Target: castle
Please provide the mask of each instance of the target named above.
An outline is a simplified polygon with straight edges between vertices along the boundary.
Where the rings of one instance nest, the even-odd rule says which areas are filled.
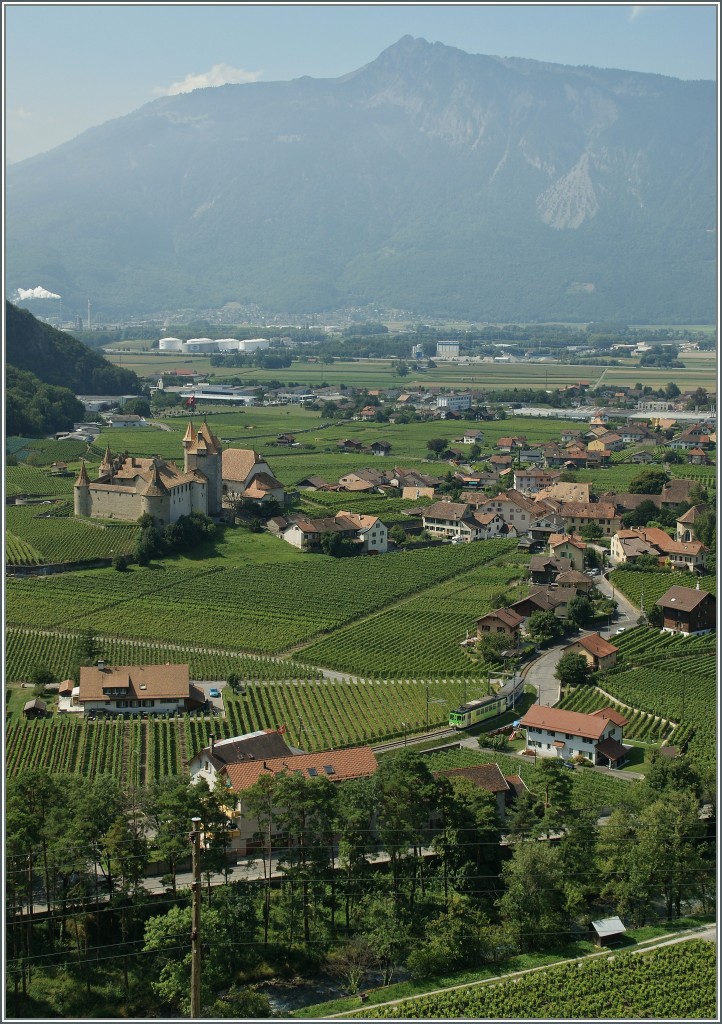
[[[197,432],[190,421],[183,440],[184,454],[184,470],[158,457],[139,458],[120,455],[113,457],[108,446],[100,466],[97,480],[91,482],[84,462],[74,486],[74,511],[76,516],[95,517],[135,521],[146,512],[161,526],[174,522],[180,517],[196,511],[212,516],[221,513],[223,497],[222,464],[222,446],[205,421]]]

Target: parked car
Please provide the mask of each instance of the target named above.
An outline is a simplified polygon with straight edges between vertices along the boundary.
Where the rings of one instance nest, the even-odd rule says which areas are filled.
[[[221,696],[220,691],[217,687],[212,687],[209,691],[209,696],[212,698],[218,698]]]

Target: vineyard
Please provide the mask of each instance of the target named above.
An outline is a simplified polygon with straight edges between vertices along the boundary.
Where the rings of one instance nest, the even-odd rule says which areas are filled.
[[[602,687],[620,700],[641,710],[681,723],[680,730],[675,732],[673,740],[678,745],[693,731],[694,737],[692,748],[704,761],[713,762],[716,748],[715,724],[716,716],[716,634],[691,637],[660,633],[652,628],[641,627],[623,634],[618,640],[621,658],[617,668],[605,675]]]
[[[470,545],[429,549],[379,558],[333,559],[322,556],[292,562],[258,565],[246,573],[236,568],[175,569],[162,564],[121,574],[110,570],[71,574],[40,580],[10,580],[7,589],[7,621],[13,624],[81,629],[90,627],[124,637],[193,644],[202,638],[208,646],[267,653],[276,652],[342,626],[412,594],[486,564],[514,548],[514,541],[491,541]],[[362,675],[360,666],[352,670]],[[390,669],[384,675],[398,674]]]
[[[593,810],[600,814],[603,809],[616,806],[623,802],[629,794],[631,784],[624,780],[585,769],[581,769],[570,774],[572,786],[571,801],[574,810]],[[429,758],[429,766],[432,771],[474,766],[493,762],[497,763],[504,774],[519,774],[528,786],[532,785],[534,766],[533,760],[482,750],[463,749],[433,754]]]
[[[609,575],[609,580],[613,587],[621,592],[639,608],[643,591],[645,608],[647,612],[661,596],[673,585],[695,588],[698,582],[701,589],[716,594],[716,577],[711,573],[699,578],[689,572],[643,572],[618,568]]]
[[[20,495],[27,495],[31,497],[48,498],[60,496],[72,497],[76,474],[69,476],[52,476],[46,468],[37,468],[32,466],[20,465],[6,467],[5,474],[6,492],[9,496]]]
[[[285,664],[269,657],[239,654],[231,651],[173,644],[147,644],[103,635],[96,638],[100,657],[110,664],[119,665],[164,664],[168,662],[189,663],[191,678],[202,680],[225,679],[233,672],[245,679],[258,681],[275,680],[287,674]],[[5,674],[7,682],[29,681],[34,668],[45,665],[60,679],[69,678],[76,670],[79,662],[78,649],[79,634],[50,631],[20,627],[8,627],[5,636]],[[320,673],[305,665],[295,669],[307,678],[321,678]]]
[[[483,662],[474,662],[459,644],[471,630],[475,630],[475,620],[497,603],[498,595],[505,592],[526,573],[525,567],[517,563],[512,552],[507,563],[482,567],[411,598],[381,615],[376,615],[323,638],[302,651],[302,659],[322,666],[371,678],[390,675],[399,675],[425,678],[439,674],[484,675],[489,669]]]
[[[36,721],[10,720],[6,732],[6,763],[9,774],[30,767],[46,767],[55,772],[89,775],[104,772],[118,776],[125,783],[135,782],[145,784],[164,775],[185,772],[184,763],[207,742],[211,732],[218,739],[285,725],[289,744],[310,751],[362,744],[403,735],[405,727],[411,733],[425,729],[428,696],[429,722],[432,727],[445,723],[449,706],[459,705],[466,691],[461,679],[437,679],[424,683],[408,680],[384,680],[373,683],[350,680],[295,679],[245,681],[245,696],[235,696],[224,688],[225,718],[198,713],[173,716],[86,721],[69,714]]]
[[[532,1018],[571,1019],[714,1019],[716,1012],[716,954],[714,944],[701,939],[643,952],[622,953],[552,967],[493,983],[485,983],[376,1008],[370,1007],[350,1014],[355,1018],[429,1019],[528,1019]]]
[[[58,501],[48,505],[10,506],[6,509],[6,529],[30,549],[24,559],[22,549],[17,545],[9,548],[7,557],[10,564],[27,565],[38,564],[38,560],[48,563],[87,561],[111,557],[115,554],[132,552],[139,529],[133,524],[103,524],[85,519],[76,519],[71,516],[72,506],[68,501]],[[10,554],[11,550],[19,560],[15,561]]]
[[[328,515],[344,510],[364,515],[377,515],[387,526],[396,523],[408,523],[409,517],[404,514],[404,510],[412,507],[418,507],[430,504],[431,498],[422,498],[414,502],[401,498],[386,497],[376,494],[329,492],[317,491],[303,494],[301,504],[303,511],[311,517]]]
[[[580,687],[566,695],[557,706],[564,709],[590,714],[607,707],[611,706],[627,719],[627,723],[624,727],[624,740],[636,740],[647,743],[658,743],[669,742],[675,725],[657,716],[635,709],[630,710],[609,699],[598,687]]]

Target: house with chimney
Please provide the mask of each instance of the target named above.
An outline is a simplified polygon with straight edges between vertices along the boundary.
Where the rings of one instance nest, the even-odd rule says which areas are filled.
[[[303,752],[289,746],[284,738],[285,726],[281,725],[278,729],[267,729],[225,739],[216,739],[212,733],[208,738],[208,744],[193,754],[186,764],[190,774],[191,784],[204,780],[212,790],[224,766],[232,764],[261,763],[267,759],[290,758]]]
[[[388,550],[388,530],[378,517],[353,513],[346,511],[340,511],[333,516],[314,519],[301,516],[296,516],[278,531],[278,537],[304,552],[318,552],[322,550],[321,541],[324,534],[338,534],[358,545],[361,554],[382,554]]]
[[[699,635],[710,632],[716,628],[716,599],[714,595],[700,589],[698,584],[696,589],[674,585],[654,603],[662,610],[662,629],[667,632],[679,633],[686,636]]]
[[[487,613],[476,620],[478,640],[490,635],[503,635],[508,642],[509,648],[518,647],[520,636],[520,628],[524,617],[509,608],[500,608]]]
[[[222,765],[218,775],[235,802],[229,817],[234,828],[229,832],[230,850],[237,855],[246,855],[266,848],[268,852],[284,847],[288,843],[277,814],[284,808],[273,807],[267,833],[261,838],[258,820],[248,806],[247,793],[262,778],[279,779],[293,774],[308,780],[323,778],[335,784],[371,776],[377,771],[377,762],[373,751],[368,745],[309,754],[303,753],[274,757],[247,759]]]
[[[110,666],[100,659],[95,665],[80,667],[78,687],[72,689],[71,710],[81,710],[85,716],[109,715],[170,714],[187,711],[196,711],[205,707],[206,701],[205,693],[190,681],[188,664],[143,665],[135,666]]]

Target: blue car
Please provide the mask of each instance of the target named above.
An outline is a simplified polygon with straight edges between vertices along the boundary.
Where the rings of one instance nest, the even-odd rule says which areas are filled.
[[[209,691],[209,696],[212,698],[218,698],[221,696],[219,688],[213,687]]]

